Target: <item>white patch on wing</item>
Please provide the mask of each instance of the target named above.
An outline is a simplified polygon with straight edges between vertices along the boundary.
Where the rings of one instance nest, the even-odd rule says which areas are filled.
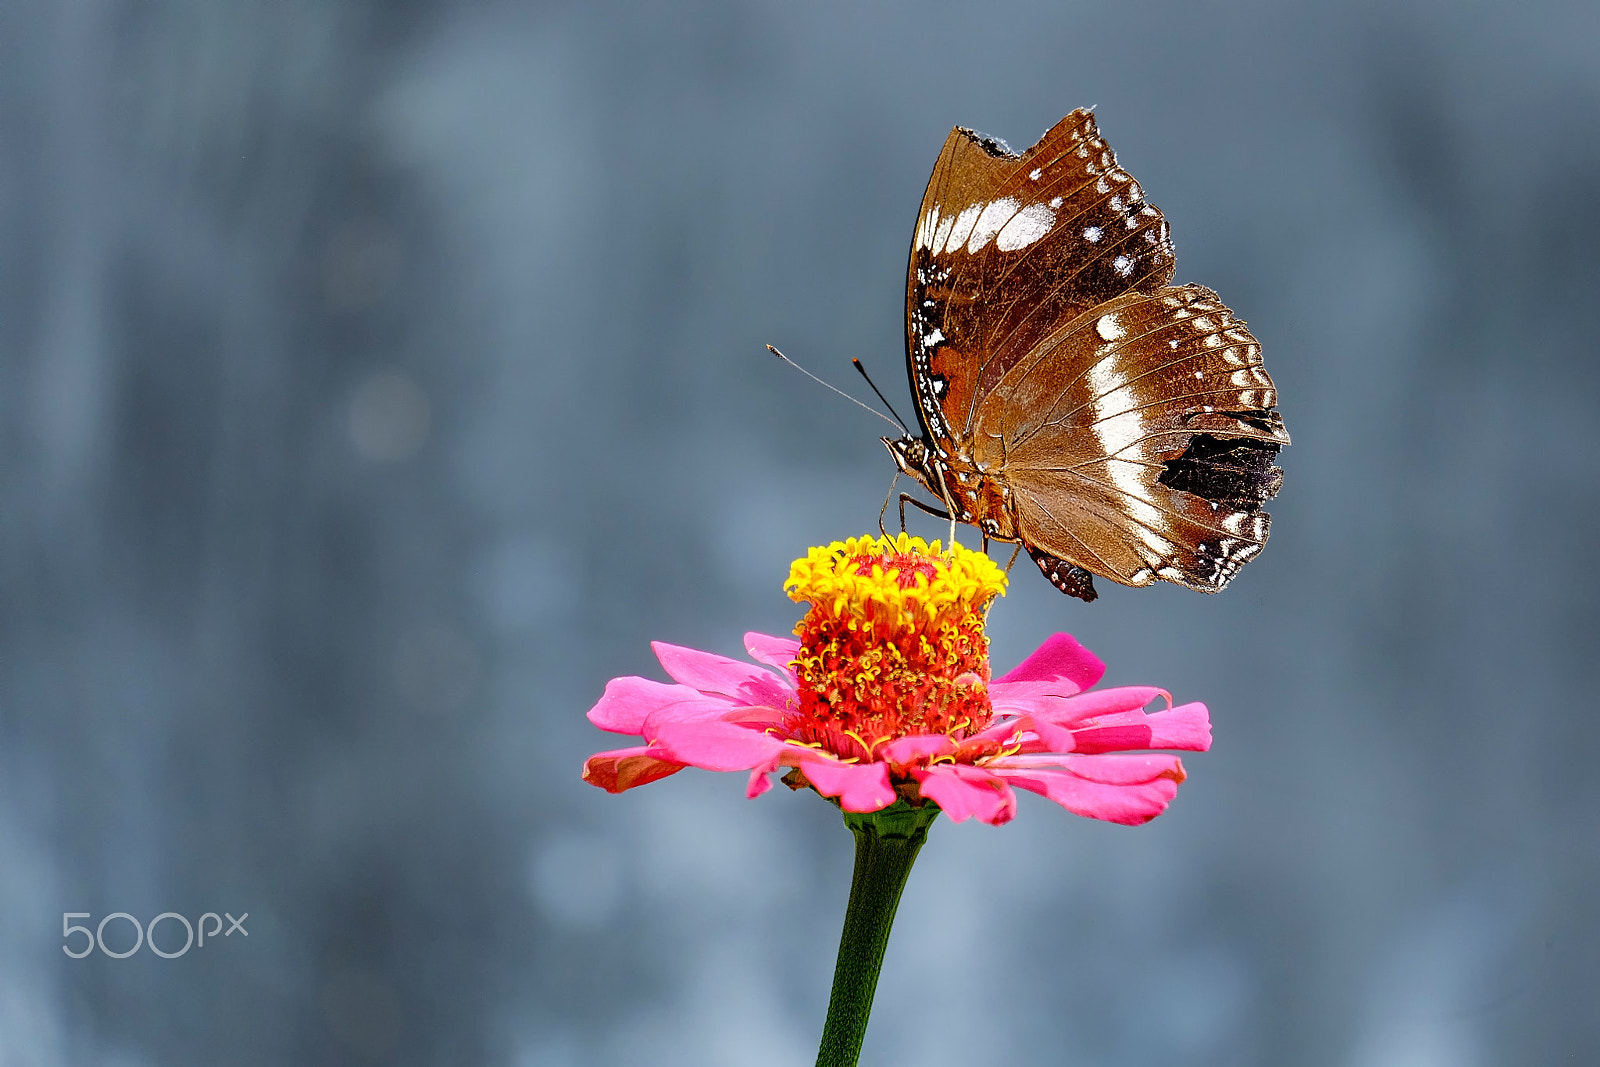
[[[1005,197],[991,202],[984,206],[974,224],[966,246],[969,253],[975,253],[981,250],[1007,223],[1016,211],[1018,205],[1016,199]]]
[[[1094,226],[1088,226],[1083,232],[1083,236],[1085,240],[1091,243],[1095,243],[1099,241],[1102,235],[1101,228]]]
[[[1045,205],[1033,204],[1023,209],[1010,218],[999,232],[996,239],[997,248],[1002,251],[1014,251],[1028,246],[1044,237],[1050,230],[1055,220],[1055,213]]]
[[[1114,315],[1107,314],[1102,316],[1097,320],[1095,328],[1101,339],[1108,342],[1114,341],[1124,336],[1124,331]]]
[[[917,248],[927,250],[930,246],[939,221],[939,209],[937,205],[933,205],[919,223],[917,234]]]
[[[1133,264],[1132,260],[1127,255],[1119,255],[1113,260],[1112,265],[1119,275],[1126,276],[1131,273]]]
[[[1036,168],[1029,173],[1029,178],[1036,181],[1041,177],[1042,169]]]
[[[953,226],[956,221],[956,216],[947,216],[941,220],[932,240],[930,250],[933,255],[939,255],[942,251]]]
[[[1122,453],[1135,446],[1145,436],[1140,413],[1132,396],[1128,374],[1117,366],[1115,355],[1109,355],[1091,366],[1086,373],[1090,396],[1090,430],[1096,438],[1097,452],[1109,458],[1105,468],[1113,486],[1122,496],[1123,507],[1134,522],[1129,525],[1143,544],[1146,563],[1158,564],[1171,553],[1172,545],[1156,531],[1163,527],[1165,516],[1152,504],[1143,499],[1145,488],[1141,481],[1142,466],[1136,461],[1119,458]],[[1097,333],[1101,322],[1111,316],[1104,316],[1097,324]]]
[[[938,327],[934,327],[931,331],[925,334],[922,339],[924,347],[931,349],[945,339],[941,331]]]
[[[934,251],[936,255],[941,251],[956,252],[966,242],[977,219],[982,210],[983,205],[972,205],[963,210],[955,218],[947,239],[941,247],[937,241]]]

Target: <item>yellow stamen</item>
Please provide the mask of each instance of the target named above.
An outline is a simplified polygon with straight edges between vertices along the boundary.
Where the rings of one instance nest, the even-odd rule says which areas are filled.
[[[909,734],[944,734],[958,739],[970,730],[981,730],[993,718],[988,696],[988,643],[983,631],[986,607],[1005,590],[1006,576],[986,555],[955,545],[948,550],[905,534],[892,538],[862,537],[815,548],[794,563],[785,587],[792,599],[810,602],[811,608],[796,630],[802,645],[794,664],[800,681],[800,705],[788,725],[789,731],[841,756],[859,746],[869,760],[879,744]]]

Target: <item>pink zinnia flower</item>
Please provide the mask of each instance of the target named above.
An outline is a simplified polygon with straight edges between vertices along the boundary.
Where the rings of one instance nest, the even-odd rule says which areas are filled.
[[[1206,751],[1211,739],[1207,708],[1199,702],[1173,707],[1166,691],[1142,685],[1090,691],[1104,673],[1104,664],[1068,634],[1054,634],[1012,671],[991,681],[983,622],[988,604],[1004,589],[1005,577],[987,556],[953,545],[948,553],[902,533],[896,538],[859,538],[815,549],[794,564],[787,587],[792,598],[812,604],[794,639],[747,633],[745,648],[757,665],[657,641],[652,647],[675,685],[632,676],[612,680],[588,717],[603,730],[644,737],[645,745],[598,753],[586,762],[584,780],[618,793],[693,766],[716,771],[750,771],[749,797],[768,791],[771,773],[788,766],[787,784],[811,787],[849,812],[876,812],[903,798],[915,807],[931,800],[951,819],[1003,824],[1016,814],[1015,786],[1037,793],[1080,815],[1125,824],[1143,823],[1163,812],[1186,776],[1179,757],[1153,749]],[[1159,696],[1167,706],[1152,713],[1143,709]]]

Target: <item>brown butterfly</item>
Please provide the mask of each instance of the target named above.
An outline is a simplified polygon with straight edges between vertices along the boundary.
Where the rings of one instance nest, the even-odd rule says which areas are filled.
[[[1262,549],[1270,518],[1261,508],[1281,486],[1282,472],[1272,463],[1288,440],[1257,342],[1210,289],[1195,285],[1171,286],[1175,259],[1166,221],[1100,138],[1092,113],[1080,109],[1067,116],[1020,156],[996,139],[960,127],[951,132],[934,168],[913,236],[907,283],[907,363],[922,435],[884,440],[900,471],[915,478],[950,510],[940,516],[976,525],[988,538],[1021,542],[1053,585],[1086,601],[1095,599],[1092,573],[1135,587],[1162,578],[1205,592],[1217,592]]]

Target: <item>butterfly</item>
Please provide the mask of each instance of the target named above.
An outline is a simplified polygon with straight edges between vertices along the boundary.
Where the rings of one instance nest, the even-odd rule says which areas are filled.
[[[916,480],[949,510],[923,509],[979,528],[987,539],[1019,542],[1057,589],[1086,601],[1096,599],[1093,574],[1133,587],[1164,579],[1204,592],[1220,591],[1267,541],[1270,519],[1262,507],[1282,485],[1275,455],[1289,441],[1257,340],[1209,288],[1171,285],[1175,255],[1165,220],[1102,139],[1090,111],[1074,110],[1020,156],[1000,140],[958,126],[945,141],[923,198],[909,256],[906,315],[908,372],[922,434],[883,439],[900,471]]]

